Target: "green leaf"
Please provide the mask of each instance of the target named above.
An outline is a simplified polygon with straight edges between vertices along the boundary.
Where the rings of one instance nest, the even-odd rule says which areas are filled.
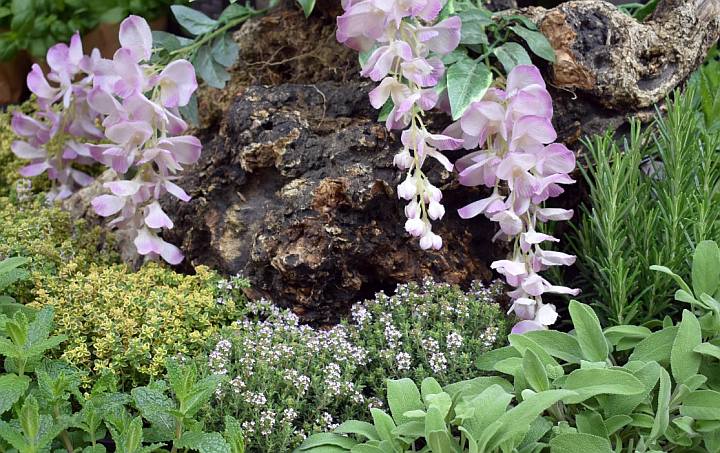
[[[511,26],[510,29],[523,39],[528,45],[533,53],[542,58],[552,63],[555,63],[555,52],[550,43],[544,35],[537,31],[533,31],[519,25]]]
[[[575,415],[575,419],[577,428],[580,433],[589,434],[603,438],[608,438],[608,431],[601,414],[591,410],[586,410]]]
[[[522,356],[518,350],[511,346],[506,346],[500,348],[494,349],[484,353],[479,357],[476,363],[479,370],[486,371],[493,371],[496,363],[502,360],[513,357],[521,358]],[[448,393],[453,394],[449,390]]]
[[[396,425],[412,421],[403,415],[406,412],[414,410],[423,410],[425,407],[422,401],[420,392],[414,382],[407,378],[395,380],[387,380],[387,394],[388,402],[391,413]]]
[[[305,17],[309,17],[312,12],[313,12],[315,5],[316,1],[314,0],[297,0],[301,7],[302,7]]]
[[[635,395],[644,391],[645,387],[642,382],[630,373],[616,369],[578,369],[569,374],[564,383],[563,388],[576,392],[578,394],[568,397],[564,402],[572,404],[579,403],[594,396],[603,394],[618,395]]]
[[[174,402],[161,391],[150,387],[139,387],[132,390],[131,394],[134,400],[136,406],[144,418],[158,427],[166,431],[175,431],[175,419],[169,412],[175,408]]]
[[[192,62],[199,76],[211,87],[222,89],[231,77],[230,75],[223,66],[216,62],[212,56],[210,46],[204,46],[199,49]]]
[[[40,431],[40,423],[39,406],[36,398],[31,395],[26,398],[20,410],[19,419],[22,430],[27,438],[32,439],[36,439]]]
[[[656,362],[630,362],[634,364],[637,363],[642,365],[639,369],[628,370],[644,385],[644,391],[635,395],[610,395],[598,397],[607,417],[632,413],[650,394],[655,387],[659,379],[662,367]],[[627,364],[625,368],[629,368]]]
[[[455,406],[455,414],[457,419],[462,420],[462,426],[475,438],[479,438],[487,427],[495,421],[507,411],[508,406],[513,398],[511,394],[506,391],[499,385],[494,385],[489,387],[477,396],[464,398]]]
[[[350,453],[386,453],[384,450],[377,446],[366,444],[356,444],[350,451]]]
[[[245,453],[245,441],[243,435],[241,424],[234,417],[226,415],[224,419],[225,430],[224,433],[224,437],[230,448],[231,453]]]
[[[24,395],[28,388],[31,380],[26,376],[20,376],[13,374],[5,374],[0,376],[0,415],[8,410]]]
[[[225,67],[228,68],[235,64],[238,58],[239,52],[239,48],[237,44],[233,39],[229,32],[214,40],[211,52],[213,59]]]
[[[493,50],[494,54],[503,67],[506,73],[509,73],[515,66],[532,64],[530,57],[521,45],[513,42],[507,42]]]
[[[201,453],[231,453],[230,447],[220,433],[186,432],[182,436],[176,443],[177,447],[182,448],[187,448],[198,451]]]
[[[213,30],[218,25],[217,21],[212,19],[201,12],[185,6],[179,5],[172,5],[171,10],[179,24],[188,32],[194,36],[205,34]]]
[[[372,424],[363,421],[355,420],[347,420],[335,429],[332,431],[340,434],[353,434],[365,437],[369,440],[381,440],[375,428]]]
[[[375,408],[371,408],[371,413],[376,431],[381,439],[392,443],[394,439],[393,430],[397,427],[393,421],[392,417],[383,411],[379,409]]]
[[[720,360],[720,347],[710,343],[702,343],[694,348],[693,351],[700,354],[707,356],[716,358],[716,359]]]
[[[613,453],[613,450],[608,439],[589,434],[579,433],[565,433],[557,436],[550,440],[550,445],[551,453]]]
[[[549,390],[550,386],[545,367],[537,356],[532,350],[529,349],[525,351],[522,368],[526,379],[532,389],[538,392]]]
[[[684,416],[688,416],[698,420],[720,420],[720,392],[709,390],[697,390],[689,394],[684,398],[680,407],[680,414]]]
[[[618,345],[623,340],[629,338],[634,339],[638,342],[647,337],[652,333],[651,330],[644,326],[626,325],[611,326],[603,331],[605,336],[613,345]]]
[[[700,325],[694,314],[687,310],[683,310],[682,319],[671,350],[671,366],[672,374],[677,383],[683,383],[689,378],[697,374],[703,357],[693,350],[702,343],[702,337]]]
[[[575,337],[566,333],[555,330],[537,330],[524,333],[523,336],[529,338],[538,344],[545,351],[551,356],[560,359],[569,363],[579,364],[583,359],[583,355],[578,342]]]
[[[487,447],[484,451],[492,451],[500,445],[511,439],[517,438],[521,439],[528,432],[533,421],[541,414],[551,406],[557,402],[571,396],[575,392],[564,390],[551,390],[534,394],[528,396],[522,402],[499,417],[493,425],[498,424],[499,428],[493,430],[492,425],[485,430],[482,437],[478,441],[478,445]]]
[[[316,453],[319,453],[324,450],[317,448],[319,447],[337,447],[334,449],[327,449],[328,452],[333,451],[348,451],[354,447],[357,443],[356,441],[348,437],[330,433],[317,433],[307,438],[298,448],[299,451],[304,451],[311,450]]]
[[[460,59],[448,68],[447,75],[448,93],[453,120],[458,120],[474,101],[481,100],[485,93],[492,83],[492,74],[489,68],[480,60],[472,60],[468,56]]]
[[[669,362],[672,348],[675,337],[677,333],[678,327],[673,326],[653,333],[638,344],[628,359],[632,361],[641,361],[645,362],[656,361],[662,364]]]
[[[179,108],[182,117],[188,122],[193,125],[199,125],[199,117],[197,96],[196,93],[193,93],[188,104]]]
[[[609,352],[608,345],[602,331],[599,320],[596,314],[589,306],[573,300],[570,303],[569,310],[575,329],[578,342],[585,358],[590,361],[598,362],[607,360]]]
[[[236,3],[232,3],[226,7],[218,18],[218,22],[222,23],[226,23],[240,18],[244,16],[248,16],[252,11],[245,6]]]
[[[462,11],[458,14],[462,22],[461,37],[460,44],[488,44],[488,39],[485,30],[485,26],[493,24],[491,16],[485,11],[478,9],[473,9]]]
[[[651,265],[650,268],[651,270],[661,272],[666,274],[672,277],[681,288],[688,293],[691,293],[692,291],[688,285],[684,281],[681,277],[668,268],[664,266],[658,265]]]
[[[720,283],[720,249],[715,241],[710,241],[706,240],[699,243],[696,247],[693,258],[692,269],[692,282],[694,294],[698,297],[703,293],[712,296],[715,294]]]

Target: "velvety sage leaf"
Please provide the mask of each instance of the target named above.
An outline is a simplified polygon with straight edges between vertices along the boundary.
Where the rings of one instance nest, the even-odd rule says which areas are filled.
[[[323,451],[332,452],[341,452],[351,450],[358,442],[348,437],[330,433],[318,433],[310,436],[298,447],[297,451],[303,451],[310,450],[314,453],[319,453]]]
[[[432,408],[437,408],[441,414],[443,418],[447,416],[452,406],[452,397],[448,393],[443,392],[436,394],[427,395],[425,399],[428,407],[428,411]]]
[[[720,249],[715,241],[710,241],[706,240],[699,243],[696,247],[693,258],[692,269],[692,282],[694,295],[699,296],[704,293],[713,296],[716,292],[720,283]]]
[[[697,390],[689,394],[684,398],[680,407],[680,414],[684,416],[688,416],[698,420],[720,420],[720,392],[709,390]]]
[[[421,386],[420,390],[424,402],[427,396],[433,394],[442,393],[443,389],[436,379],[431,377],[423,379]]]
[[[446,452],[450,453],[459,451],[459,446],[447,430],[436,430],[428,433],[426,437],[428,444],[433,452]]]
[[[523,358],[522,367],[525,378],[532,389],[538,392],[549,390],[550,386],[548,377],[546,372],[545,367],[535,353],[531,350],[527,350]]]
[[[171,10],[174,16],[183,29],[195,36],[201,35],[210,32],[217,26],[218,22],[201,12],[182,5],[172,5]]]
[[[235,64],[238,58],[239,52],[239,48],[229,32],[214,40],[211,51],[213,59],[225,67],[228,68]]]
[[[483,432],[482,438],[478,440],[480,448],[486,447],[481,451],[492,451],[507,441],[514,438],[523,437],[528,431],[533,421],[541,414],[551,406],[557,402],[571,396],[575,392],[564,390],[551,390],[537,393],[526,398],[520,403],[505,413],[494,423]],[[491,429],[492,425],[499,425],[495,430]]]
[[[474,101],[481,100],[487,90],[490,86],[493,78],[490,70],[482,61],[470,59],[469,57],[465,57],[458,60],[447,69],[447,74],[448,94],[451,110],[453,120],[458,120]]]
[[[424,418],[423,421],[414,420],[410,422],[397,426],[393,432],[393,434],[401,437],[408,438],[413,440],[424,436],[425,430]]]
[[[637,339],[638,342],[647,337],[653,332],[646,327],[642,326],[628,325],[619,325],[617,326],[613,326],[605,329],[604,332],[605,337],[614,345],[618,345],[621,340],[628,338]]]
[[[371,414],[375,428],[380,438],[381,439],[392,443],[394,439],[393,431],[396,427],[391,416],[381,410],[376,408],[371,408]]]
[[[597,316],[590,306],[578,302],[574,300],[570,302],[569,309],[570,315],[572,319],[577,339],[584,356],[586,360],[593,361],[603,361],[607,360],[609,350],[607,342],[603,334],[599,320]]]
[[[363,421],[355,420],[349,420],[344,422],[332,431],[341,434],[353,434],[365,437],[369,440],[380,440],[377,432],[375,428],[372,424]]]
[[[690,293],[693,291],[690,288],[679,275],[676,274],[670,269],[665,266],[657,265],[651,265],[650,268],[651,270],[664,273],[672,277],[680,287],[688,293]]]
[[[508,340],[513,347],[522,354],[525,354],[527,350],[531,350],[535,353],[542,363],[546,366],[550,365],[551,366],[558,365],[557,361],[539,344],[530,337],[523,334],[512,334],[508,336]]]
[[[529,65],[533,63],[526,51],[520,44],[512,42],[507,42],[502,45],[494,49],[493,52],[496,57],[503,67],[504,71],[508,74],[515,66],[522,65]]]
[[[383,449],[378,446],[371,445],[367,444],[356,444],[350,451],[350,453],[387,453]]]
[[[450,395],[453,400],[458,400],[463,397],[472,397],[478,395],[488,388],[494,385],[498,385],[508,392],[513,392],[513,385],[503,378],[496,376],[483,376],[468,380],[462,381],[445,386],[444,391]]]
[[[176,443],[177,447],[195,450],[201,453],[231,453],[230,447],[220,433],[215,432],[211,433],[197,432],[185,432],[182,436]]]
[[[523,26],[511,26],[510,29],[523,39],[528,45],[531,51],[540,57],[552,63],[555,63],[555,52],[547,38],[540,32],[527,29]]]
[[[537,343],[546,352],[551,356],[562,360],[569,363],[573,363],[577,364],[581,362],[582,358],[582,353],[577,339],[573,336],[566,333],[555,330],[539,330],[527,332],[523,335]]]
[[[13,405],[24,395],[28,388],[31,380],[26,376],[20,376],[13,374],[5,374],[0,377],[0,415],[12,408]]]
[[[312,12],[314,9],[316,2],[316,0],[297,0],[298,2],[301,6],[303,10],[305,17],[309,17],[309,16]]]
[[[494,422],[507,411],[508,406],[514,397],[499,385],[493,385],[484,390],[482,393],[472,398],[465,398],[456,405],[455,410],[456,417],[462,420],[462,424],[474,438],[479,438],[487,427]]]
[[[484,353],[477,359],[476,366],[483,371],[490,371],[494,370],[495,364],[500,361],[512,357],[522,357],[521,353],[511,346],[507,346],[499,348]]]
[[[579,413],[575,415],[576,427],[580,433],[589,434],[603,438],[608,438],[608,430],[601,415],[594,411],[588,410]]]
[[[669,363],[673,343],[679,327],[673,326],[653,333],[638,344],[629,358],[629,360],[648,362],[652,361],[656,361],[660,363]]]
[[[569,374],[563,385],[563,388],[577,393],[577,395],[570,396],[564,400],[567,403],[579,403],[597,395],[605,394],[612,395],[635,395],[643,392],[645,388],[642,382],[628,372],[617,369],[578,369]]]
[[[462,23],[460,44],[488,44],[488,39],[485,31],[485,27],[493,23],[491,16],[485,11],[478,9],[472,9],[468,10],[462,11],[457,14],[460,18]]]
[[[672,374],[676,382],[683,383],[698,372],[702,358],[700,354],[694,352],[694,348],[698,346],[702,343],[702,337],[700,325],[698,320],[692,312],[684,310],[682,316],[682,320],[678,327],[678,331],[675,337],[671,351],[671,366]]]
[[[632,413],[641,403],[647,399],[659,380],[662,367],[656,362],[643,363],[641,368],[629,371],[644,385],[644,391],[635,395],[610,395],[598,397],[606,416],[610,417],[612,416]]]
[[[554,437],[550,442],[550,449],[551,453],[614,453],[610,442],[608,439],[589,434],[577,433],[565,433]]]
[[[605,424],[608,434],[611,435],[618,431],[632,422],[632,418],[627,415],[617,415],[609,418],[605,420]]]
[[[702,343],[694,348],[693,351],[702,355],[713,357],[720,360],[720,347],[710,343]]]
[[[403,415],[406,411],[421,410],[425,409],[420,392],[415,384],[411,379],[403,378],[404,379],[393,380],[391,379],[387,381],[387,393],[388,403],[391,413],[396,425],[402,424],[411,421]]]

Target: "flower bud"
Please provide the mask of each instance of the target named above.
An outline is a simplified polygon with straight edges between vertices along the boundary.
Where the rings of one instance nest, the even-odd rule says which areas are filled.
[[[411,168],[414,160],[412,156],[407,149],[406,149],[394,155],[393,163],[396,167],[402,170],[406,170]]]
[[[437,250],[442,249],[442,238],[438,235],[434,234],[432,231],[428,230],[422,237],[420,240],[420,246],[423,250],[427,250],[431,248]]]
[[[419,205],[416,200],[412,200],[405,208],[405,214],[407,218],[419,218],[420,214]]]
[[[411,218],[406,221],[405,226],[405,230],[410,234],[415,237],[419,237],[424,233],[426,229],[426,225],[421,219],[417,218]]]
[[[399,185],[397,189],[398,197],[403,199],[410,200],[417,194],[417,184],[415,178],[409,175],[404,182]]]
[[[428,209],[428,214],[431,219],[436,220],[441,219],[445,213],[445,209],[443,205],[435,201],[430,201]]]

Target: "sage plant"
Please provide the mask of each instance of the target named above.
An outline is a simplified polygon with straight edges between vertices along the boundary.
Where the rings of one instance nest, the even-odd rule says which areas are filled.
[[[195,136],[182,135],[187,126],[177,109],[187,104],[197,85],[194,68],[188,61],[180,59],[161,67],[148,63],[152,54],[152,34],[147,22],[139,16],[130,16],[122,22],[119,32],[120,48],[111,59],[103,59],[97,49],[84,56],[79,33],[73,36],[69,45],[59,43],[48,50],[47,59],[50,70],[46,77],[39,65],[35,64],[27,78],[28,87],[37,97],[39,109],[33,117],[16,112],[11,123],[15,132],[26,139],[13,142],[12,149],[17,156],[32,161],[19,172],[26,177],[36,176],[45,172],[54,185],[50,199],[63,199],[94,180],[91,176],[75,168],[76,164],[102,164],[115,171],[116,179],[103,184],[110,193],[93,198],[92,204],[96,213],[104,217],[115,216],[110,225],[130,232],[134,237],[134,243],[139,254],[151,257],[160,256],[170,264],[178,264],[183,258],[181,251],[158,236],[162,228],[173,228],[173,223],[158,202],[165,192],[185,202],[191,198],[173,181],[185,165],[195,163],[199,158],[202,144]]]
[[[414,237],[418,237],[422,249],[441,249],[442,238],[433,232],[430,220],[440,220],[445,214],[441,191],[429,181],[422,168],[427,156],[440,162],[447,171],[453,171],[453,165],[440,151],[459,149],[463,141],[452,137],[428,132],[422,118],[424,113],[437,105],[439,95],[436,88],[446,70],[440,57],[454,50],[459,43],[461,23],[459,17],[452,17],[434,24],[443,5],[440,0],[400,1],[387,2],[380,0],[343,0],[344,14],[338,18],[337,40],[358,51],[372,51],[362,67],[362,75],[380,83],[370,94],[370,102],[377,109],[392,101],[392,108],[385,123],[388,129],[404,129],[401,135],[403,149],[394,158],[394,165],[407,172],[404,180],[397,188],[398,197],[408,201],[405,210],[407,220],[404,229]]]
[[[553,112],[552,101],[538,69],[531,65],[517,65],[509,72],[504,89],[490,88],[466,109],[458,120],[440,134],[429,133],[422,119],[424,112],[438,106],[438,85],[446,68],[439,57],[452,51],[458,46],[461,36],[461,19],[453,16],[436,23],[444,2],[435,0],[385,2],[381,0],[343,0],[344,14],[337,18],[337,40],[354,49],[371,55],[363,62],[361,74],[380,83],[370,94],[370,102],[376,108],[384,107],[389,98],[392,105],[385,124],[388,129],[404,129],[401,135],[403,149],[394,157],[394,165],[408,173],[397,189],[398,197],[407,200],[405,229],[412,235],[420,238],[421,249],[441,249],[442,239],[431,230],[430,220],[440,220],[445,213],[440,190],[430,183],[422,168],[428,155],[439,161],[448,171],[458,168],[460,184],[468,186],[484,185],[492,189],[491,195],[462,208],[457,212],[465,219],[483,214],[500,225],[500,230],[493,239],[504,239],[514,243],[510,259],[497,260],[490,266],[504,276],[508,284],[514,288],[509,294],[513,302],[511,310],[522,320],[512,329],[516,333],[547,328],[557,320],[555,305],[543,303],[543,293],[577,294],[577,290],[552,284],[538,274],[550,266],[572,264],[576,257],[542,248],[544,242],[558,242],[557,238],[537,231],[538,222],[570,219],[573,211],[543,207],[544,201],[563,192],[562,185],[574,183],[568,174],[575,168],[575,155],[562,144],[554,143],[557,135],[551,123]],[[474,151],[452,164],[440,151],[462,148]]]

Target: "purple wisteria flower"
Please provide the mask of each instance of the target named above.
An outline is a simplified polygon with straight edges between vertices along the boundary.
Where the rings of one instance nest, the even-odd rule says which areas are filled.
[[[505,90],[491,89],[482,100],[474,103],[460,120],[449,127],[446,133],[463,139],[466,149],[481,148],[456,161],[460,184],[468,186],[483,185],[494,190],[489,197],[476,201],[458,210],[461,218],[471,218],[483,214],[501,226],[496,238],[518,239],[512,258],[495,262],[490,266],[504,276],[508,284],[515,288],[509,294],[513,302],[511,310],[522,320],[513,329],[514,333],[543,329],[557,321],[557,314],[553,304],[543,304],[542,295],[549,293],[577,295],[579,290],[553,285],[537,274],[551,266],[574,264],[575,257],[560,252],[545,250],[540,245],[546,242],[558,242],[557,238],[536,231],[537,221],[566,220],[572,217],[572,210],[541,207],[543,201],[563,193],[562,185],[574,183],[568,174],[575,168],[575,154],[560,143],[553,143],[557,136],[550,120],[553,114],[552,102],[538,69],[530,65],[515,66],[508,76]]]
[[[451,17],[434,24],[444,3],[440,0],[343,0],[344,14],[337,18],[337,40],[358,51],[371,51],[369,57],[363,65],[361,74],[381,83],[370,92],[370,102],[376,108],[382,108],[389,100],[393,103],[385,124],[388,129],[405,129],[402,134],[403,149],[394,157],[394,164],[406,173],[405,179],[397,188],[398,197],[408,201],[405,212],[408,219],[404,227],[408,233],[418,238],[422,249],[441,249],[443,239],[432,231],[430,220],[438,220],[445,215],[441,191],[430,182],[421,169],[427,157],[435,159],[450,172],[454,165],[440,152],[462,148],[463,140],[448,136],[428,133],[422,120],[422,113],[437,106],[439,96],[435,88],[443,76],[446,68],[439,57],[454,50],[459,45],[461,24],[459,17]]]
[[[188,127],[179,115],[178,108],[187,105],[198,86],[193,66],[187,60],[175,60],[164,68],[149,63],[152,52],[152,34],[147,22],[139,16],[130,16],[121,23],[119,34],[120,47],[111,59],[102,58],[96,48],[88,55],[84,55],[79,34],[73,36],[69,45],[59,43],[48,50],[47,59],[50,70],[46,77],[39,65],[34,65],[27,78],[28,87],[38,98],[39,111],[32,117],[18,113],[13,116],[12,125],[16,133],[26,139],[12,144],[13,152],[20,158],[31,160],[30,164],[20,170],[24,177],[36,176],[45,172],[55,185],[50,198],[65,199],[80,187],[90,184],[94,178],[74,168],[73,164],[101,163],[114,170],[118,179],[104,184],[111,194],[97,196],[91,203],[97,214],[105,217],[116,216],[109,225],[132,232],[138,253],[151,257],[159,256],[171,264],[177,264],[184,258],[179,249],[161,239],[158,235],[163,228],[173,228],[173,223],[157,201],[166,192],[186,202],[191,198],[173,181],[184,166],[198,161],[202,147],[197,137],[182,134]]]

